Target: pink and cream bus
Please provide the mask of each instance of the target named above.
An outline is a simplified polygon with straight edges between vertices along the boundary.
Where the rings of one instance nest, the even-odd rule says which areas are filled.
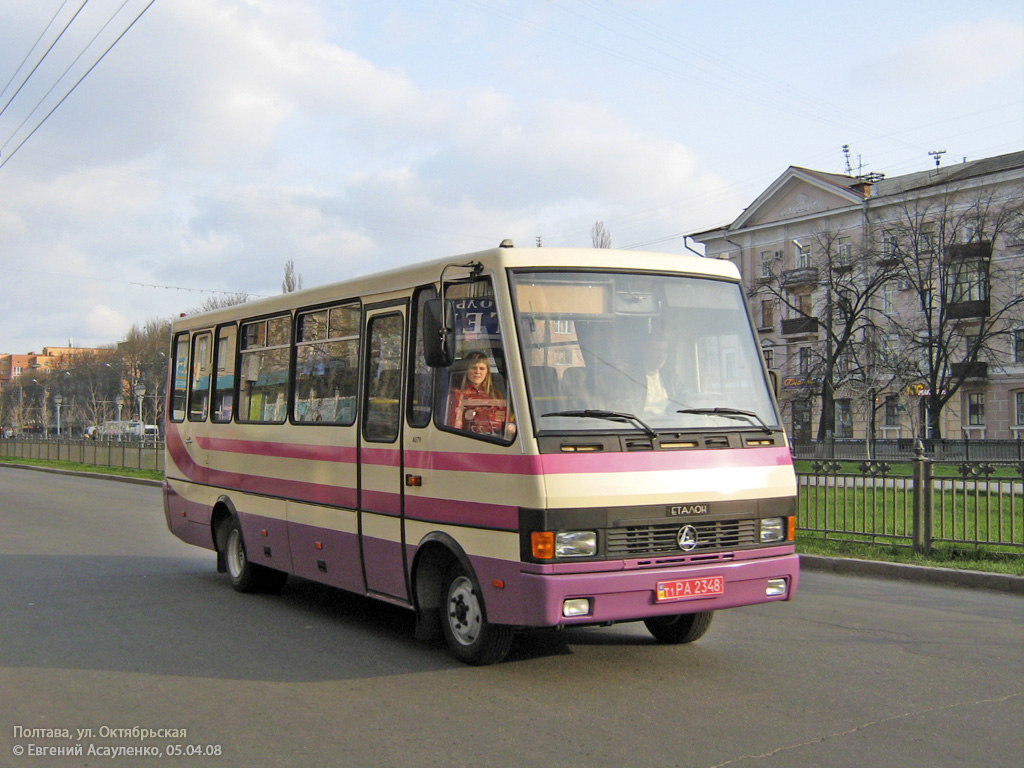
[[[663,643],[688,643],[705,634],[714,610],[791,599],[799,578],[794,533],[796,483],[791,456],[734,265],[690,256],[596,249],[514,248],[507,242],[494,249],[181,318],[174,324],[166,438],[165,514],[170,531],[187,542],[216,551],[218,567],[241,592],[280,589],[290,573],[415,610],[417,638],[444,637],[454,656],[472,665],[498,662],[507,654],[516,631],[640,621]]]

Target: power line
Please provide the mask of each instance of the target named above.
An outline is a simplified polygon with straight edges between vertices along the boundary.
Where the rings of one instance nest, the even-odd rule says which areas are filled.
[[[10,153],[0,159],[0,169],[4,166],[64,102],[78,86],[95,68],[153,4],[156,0],[150,0],[145,6],[132,20],[128,25],[107,47],[91,66],[85,71],[65,94],[16,146]],[[0,150],[2,152],[18,132],[36,111],[45,99],[63,79],[68,72],[92,45],[102,32],[127,4],[128,0],[124,0],[122,4],[91,40],[62,74],[28,115],[14,131]]]

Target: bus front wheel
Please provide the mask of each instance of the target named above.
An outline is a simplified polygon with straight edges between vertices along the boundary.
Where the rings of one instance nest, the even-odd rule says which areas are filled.
[[[696,613],[657,617],[646,619],[644,623],[648,630],[659,642],[669,644],[680,644],[693,642],[702,637],[710,627],[713,615],[713,611],[705,611]]]
[[[234,589],[239,592],[278,592],[286,583],[287,573],[252,563],[248,560],[239,521],[233,517],[226,524],[226,533],[224,539],[224,552],[227,571]]]
[[[446,642],[453,655],[464,663],[479,666],[497,663],[504,659],[511,647],[514,632],[510,626],[490,624],[486,619],[483,600],[472,578],[461,565],[455,564],[444,581],[442,628]]]

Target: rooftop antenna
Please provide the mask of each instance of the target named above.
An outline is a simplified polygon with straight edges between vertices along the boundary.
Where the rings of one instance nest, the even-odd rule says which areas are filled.
[[[938,151],[929,151],[928,154],[933,157],[934,156],[936,169],[940,167],[941,160],[941,156],[945,154],[947,150],[940,150]]]
[[[851,156],[850,150],[850,146],[847,144],[842,145],[842,149],[845,159],[846,176],[852,176]]]

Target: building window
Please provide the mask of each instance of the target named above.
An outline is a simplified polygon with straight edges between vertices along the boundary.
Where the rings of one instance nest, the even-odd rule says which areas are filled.
[[[852,411],[850,399],[847,398],[835,399],[835,436],[838,438],[852,438],[853,434],[852,425]]]
[[[774,369],[774,347],[762,347],[762,353],[767,369]]]
[[[811,361],[811,351],[810,347],[801,347],[798,351],[798,372],[802,375],[806,375],[810,373]]]
[[[796,246],[796,269],[804,269],[812,267],[811,252],[811,246],[794,243]]]
[[[566,335],[574,333],[574,322],[571,320],[561,319],[552,321],[552,333],[557,334]]]
[[[775,251],[762,251],[760,255],[760,277],[763,279],[770,279],[772,276],[772,263],[775,258]]]
[[[774,301],[770,300],[761,300],[761,328],[770,328],[774,327]]]
[[[1018,363],[1024,363],[1024,329],[1018,329],[1014,331],[1014,361]]]
[[[883,286],[882,293],[882,311],[887,314],[895,313],[895,302],[898,289],[898,284],[890,280]]]
[[[967,395],[968,405],[968,426],[985,426],[985,406],[984,393],[970,393]]]
[[[951,269],[951,279],[952,285],[951,302],[955,304],[986,300],[988,296],[988,264],[982,259],[969,259],[954,264]]]
[[[1018,426],[1024,426],[1024,391],[1015,393],[1015,424]]]
[[[852,257],[852,249],[851,242],[849,237],[839,237],[837,241],[836,258],[836,266],[842,267],[850,265]]]
[[[884,425],[887,427],[899,427],[899,397],[896,395],[890,395],[885,398],[884,413]]]
[[[900,252],[897,238],[892,233],[887,232],[883,233],[882,251],[884,258],[894,258],[898,256]]]

